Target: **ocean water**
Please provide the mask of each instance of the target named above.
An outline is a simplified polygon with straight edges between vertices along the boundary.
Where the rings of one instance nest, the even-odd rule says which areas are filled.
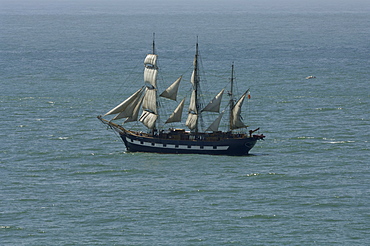
[[[81,1],[16,1],[0,0],[0,100],[1,104],[0,159],[0,245],[367,245],[370,237],[370,171],[369,166],[370,114],[370,5],[365,1],[307,1],[301,4],[291,0],[272,1],[158,1]],[[252,129],[259,127],[267,139],[257,143],[248,156],[240,157],[197,155],[167,155],[143,153],[127,153],[121,140],[97,120],[96,116],[105,113],[141,86],[143,58],[151,51],[152,32],[156,32],[156,45],[164,81],[171,81],[191,66],[197,35],[209,91],[215,94],[230,75],[230,66],[234,61],[239,89],[251,88],[252,98],[248,101],[245,119]],[[315,79],[304,79],[311,74]]]

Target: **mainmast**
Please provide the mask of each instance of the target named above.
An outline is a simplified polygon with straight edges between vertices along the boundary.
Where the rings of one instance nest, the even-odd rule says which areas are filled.
[[[198,71],[199,73],[198,60],[199,53],[198,46],[198,39],[197,37],[196,50],[194,65],[194,83],[195,97],[196,113],[198,116],[196,119],[196,124],[195,133],[198,133],[199,129],[198,125],[199,121],[200,106],[198,102],[199,81]]]
[[[232,63],[231,75],[230,82],[231,86],[230,87],[230,93],[229,91],[230,100],[229,105],[230,103],[229,121],[229,129],[231,132],[231,128],[233,120],[233,115],[234,101],[233,93],[234,79],[234,63]]]
[[[199,103],[198,101],[199,97],[198,92],[199,94],[199,70],[198,59],[199,55],[198,46],[198,42],[197,40],[196,47],[196,52],[193,65],[194,66],[193,71],[191,78],[191,82],[193,87],[192,92],[188,114],[188,117],[186,122],[186,126],[188,126],[190,130],[196,133],[198,133],[199,129],[198,125],[200,113],[201,112]]]

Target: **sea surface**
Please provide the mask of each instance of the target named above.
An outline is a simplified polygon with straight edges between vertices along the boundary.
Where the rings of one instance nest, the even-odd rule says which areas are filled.
[[[366,0],[336,1],[251,0],[185,1],[138,0],[134,1],[102,0],[90,1],[0,0],[0,226],[0,245],[337,245],[368,245],[370,236],[370,5]],[[232,62],[238,87],[241,91],[251,88],[251,99],[247,101],[244,119],[251,129],[260,128],[266,139],[257,143],[248,156],[240,157],[197,155],[168,155],[145,153],[128,153],[120,139],[95,118],[118,104],[142,85],[143,58],[152,50],[153,32],[160,66],[160,76],[166,86],[184,72],[184,85],[189,84],[190,75],[185,75],[191,67],[198,38],[207,93],[217,93],[229,79]],[[305,79],[312,74],[316,79]]]

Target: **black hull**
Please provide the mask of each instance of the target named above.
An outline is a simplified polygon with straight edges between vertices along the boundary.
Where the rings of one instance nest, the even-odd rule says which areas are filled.
[[[248,155],[249,151],[254,147],[259,138],[255,137],[234,138],[228,139],[228,138],[215,141],[193,140],[179,140],[165,139],[157,137],[138,136],[130,133],[131,132],[120,132],[120,135],[125,144],[128,151],[133,152],[150,152],[157,153],[180,154],[198,154],[221,155],[238,155],[236,156]]]
[[[248,155],[249,151],[253,148],[257,141],[265,138],[264,134],[258,135],[254,135],[252,134],[260,128],[253,131],[249,131],[249,135],[243,134],[235,134],[231,132],[196,133],[198,134],[187,132],[183,129],[169,129],[168,131],[154,132],[151,134],[128,130],[119,125],[106,120],[98,116],[98,117],[103,123],[108,125],[119,134],[126,146],[128,152],[147,152],[156,153],[179,154],[197,154],[220,155],[228,155],[239,156]]]

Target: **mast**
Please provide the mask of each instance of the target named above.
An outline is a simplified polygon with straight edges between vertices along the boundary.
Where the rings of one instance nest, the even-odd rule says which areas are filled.
[[[190,100],[190,104],[188,112],[188,117],[186,121],[186,126],[188,126],[191,131],[195,133],[198,133],[199,129],[198,125],[200,113],[201,113],[200,106],[198,101],[199,97],[199,76],[198,74],[199,70],[198,59],[199,55],[198,46],[198,41],[197,39],[196,48],[196,52],[194,60],[193,65],[194,66],[191,78],[192,88],[192,94]]]
[[[152,48],[153,53],[147,55],[144,61],[144,81],[146,89],[145,90],[145,94],[143,98],[142,106],[143,112],[139,120],[149,129],[154,133],[157,128],[156,126],[159,115],[158,113],[157,100],[158,97],[157,92],[157,73],[158,75],[157,58],[158,57],[155,53],[155,35],[153,32],[153,44]]]
[[[153,31],[153,35],[152,50],[154,52],[151,52],[155,55],[156,55],[155,44],[155,34]],[[157,102],[158,98],[157,89],[155,94],[156,100],[156,108],[157,106]],[[156,128],[157,128],[156,125],[158,124],[155,124],[153,129],[152,130],[152,134],[153,136]],[[157,117],[159,118],[159,113],[157,113]]]
[[[152,54],[156,54],[155,49],[155,33],[153,33],[153,37],[152,50],[153,51]]]
[[[152,54],[155,55],[156,55],[155,44],[155,34],[153,31],[153,35],[152,50]],[[154,126],[151,132],[152,132],[152,134],[153,136],[157,127],[157,123],[156,125],[157,119],[154,124]],[[157,90],[155,87],[155,93],[156,109],[157,107],[157,103],[158,97]],[[159,114],[157,111],[157,116],[159,119]],[[156,69],[158,70],[157,66]]]
[[[199,129],[198,125],[199,123],[199,117],[200,107],[198,101],[199,82],[198,70],[198,58],[199,54],[198,47],[198,38],[197,36],[196,51],[194,65],[194,84],[195,96],[196,114],[199,116],[196,118],[196,122],[195,133],[198,133]]]
[[[231,132],[231,127],[233,120],[233,116],[232,111],[234,107],[233,89],[234,79],[234,63],[232,63],[231,76],[230,80],[231,86],[229,94],[230,98],[230,102],[229,105],[230,103],[229,122],[229,129]]]

